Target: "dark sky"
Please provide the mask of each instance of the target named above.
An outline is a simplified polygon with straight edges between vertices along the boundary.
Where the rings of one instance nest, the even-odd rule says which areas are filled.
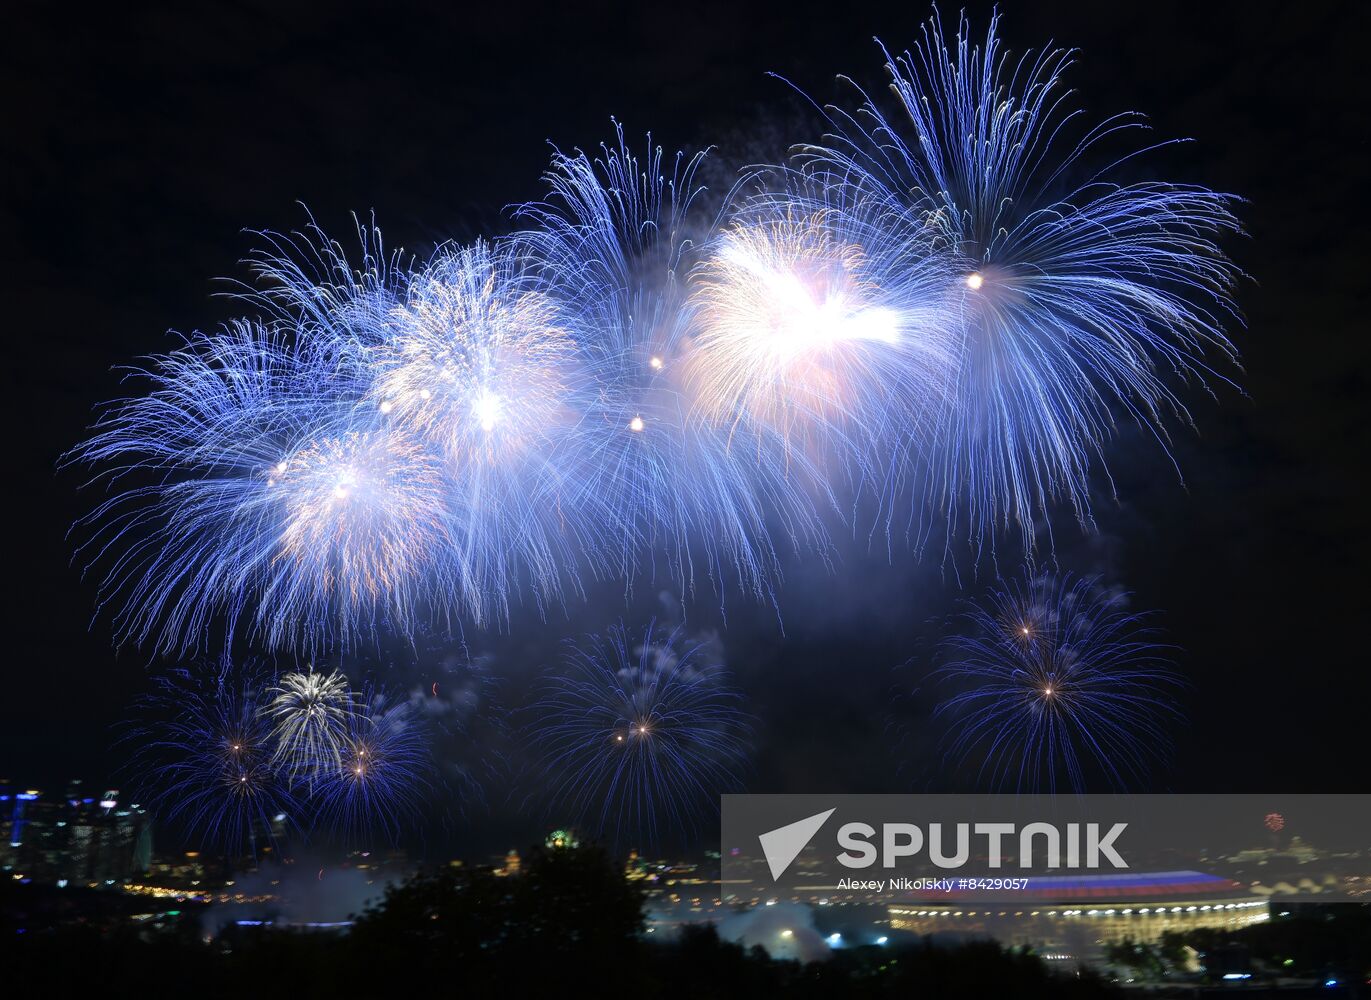
[[[211,328],[234,310],[212,294],[219,276],[241,276],[248,228],[290,229],[303,223],[302,201],[329,231],[346,234],[350,211],[375,212],[389,243],[422,252],[439,240],[501,230],[504,205],[538,196],[548,145],[592,145],[610,136],[610,115],[670,146],[697,146],[784,131],[788,93],[769,70],[826,99],[838,71],[874,80],[880,66],[872,35],[903,49],[929,9],[918,3],[880,5],[733,1],[674,4],[402,4],[373,9],[246,2],[73,10],[63,4],[26,3],[8,15],[2,72],[6,337],[17,358],[5,368],[13,434],[6,493],[11,529],[0,713],[0,776],[41,784],[79,775],[103,781],[111,769],[109,728],[143,682],[146,654],[112,651],[109,622],[91,619],[93,589],[71,565],[66,528],[86,507],[76,474],[56,471],[57,456],[81,438],[96,403],[118,392],[117,365],[172,344],[165,330]],[[1016,51],[1052,39],[1084,50],[1071,78],[1093,115],[1143,110],[1161,135],[1196,138],[1154,160],[1160,174],[1244,195],[1249,236],[1229,249],[1253,279],[1240,291],[1249,329],[1232,331],[1244,353],[1246,398],[1221,388],[1217,402],[1192,394],[1200,434],[1177,433],[1184,488],[1158,451],[1124,435],[1110,455],[1123,503],[1101,502],[1098,539],[1059,525],[1058,562],[1133,589],[1138,607],[1158,608],[1190,683],[1174,764],[1158,773],[1153,788],[1193,791],[1367,790],[1368,655],[1366,508],[1368,309],[1366,10],[1364,4],[1120,3],[1003,4],[1005,44]],[[753,791],[888,791],[946,786],[917,715],[896,754],[888,726],[891,685],[918,676],[938,620],[964,592],[936,561],[847,554],[835,573],[796,563],[780,596],[784,638],[771,608],[732,605],[722,642],[760,721]],[[564,632],[603,627],[626,610],[607,598],[545,625],[516,621],[513,637],[466,636],[472,652],[492,651],[511,702],[545,645]],[[707,600],[691,628],[717,627]],[[648,588],[629,613],[646,613],[657,601]],[[969,5],[982,31],[987,6]]]

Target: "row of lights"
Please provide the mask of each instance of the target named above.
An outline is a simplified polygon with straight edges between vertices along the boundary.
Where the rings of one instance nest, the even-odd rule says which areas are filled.
[[[1090,917],[1124,915],[1163,915],[1169,913],[1221,911],[1267,906],[1265,900],[1232,904],[1192,905],[1184,907],[1154,907],[1084,910],[1080,909],[1052,910],[1046,912],[1048,917],[1085,915]],[[930,910],[916,911],[894,910],[892,912],[908,916],[988,916],[1009,916],[1008,911],[1000,911],[996,914],[992,911],[969,911]],[[1043,911],[1031,911],[1027,915],[1038,918]],[[1024,911],[1016,911],[1013,915],[1017,917],[1025,916]]]

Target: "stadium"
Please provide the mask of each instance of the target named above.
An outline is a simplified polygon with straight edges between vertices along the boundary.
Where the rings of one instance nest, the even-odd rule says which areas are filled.
[[[926,935],[959,935],[991,937],[1009,946],[1032,946],[1050,958],[1061,961],[1099,958],[1107,945],[1129,939],[1138,942],[1156,942],[1164,932],[1214,928],[1237,929],[1269,919],[1268,899],[1229,879],[1193,871],[1175,871],[1032,879],[1019,904],[985,904],[970,892],[924,894],[889,905],[890,929]]]

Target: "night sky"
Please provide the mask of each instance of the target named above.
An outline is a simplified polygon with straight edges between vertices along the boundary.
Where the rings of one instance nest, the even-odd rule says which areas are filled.
[[[138,649],[113,650],[108,619],[93,619],[94,587],[72,564],[67,528],[95,499],[79,494],[80,472],[57,470],[58,455],[81,439],[96,404],[119,393],[118,365],[174,344],[166,330],[210,329],[239,310],[215,278],[243,276],[250,229],[292,230],[306,222],[302,202],[332,235],[347,237],[351,212],[374,213],[390,244],[424,254],[439,241],[507,230],[506,204],[537,198],[550,147],[591,147],[612,136],[610,116],[672,148],[718,144],[731,162],[791,139],[795,102],[775,71],[823,101],[836,95],[835,73],[879,80],[874,34],[901,49],[914,42],[926,5],[753,3],[386,6],[386,11],[260,3],[174,5],[135,12],[113,4],[78,14],[62,4],[26,4],[6,18],[3,245],[12,449],[6,493],[10,524],[0,774],[23,784],[113,780],[112,728],[154,664]],[[1098,536],[1085,537],[1066,516],[1055,527],[1059,565],[1133,590],[1137,608],[1157,608],[1188,684],[1173,762],[1157,771],[1149,791],[1369,791],[1366,542],[1368,303],[1366,7],[1361,4],[1118,3],[1005,3],[1004,44],[1016,51],[1052,40],[1083,50],[1070,80],[1093,118],[1131,109],[1148,113],[1159,137],[1194,137],[1149,159],[1159,176],[1241,194],[1248,236],[1227,248],[1252,279],[1239,291],[1249,328],[1231,330],[1244,355],[1243,394],[1229,387],[1185,393],[1200,430],[1175,429],[1183,485],[1157,447],[1125,429],[1108,453],[1121,501],[1097,498]],[[759,721],[750,791],[962,790],[970,779],[940,765],[922,678],[944,617],[994,573],[846,545],[834,570],[794,559],[774,609],[732,600],[725,623],[710,593],[690,607],[691,632],[715,631]],[[680,605],[647,582],[627,605],[614,585],[543,622],[518,614],[507,636],[467,632],[465,650],[498,679],[498,703],[513,706],[558,637]],[[451,825],[473,844],[530,823],[515,800],[473,806]],[[456,647],[393,655],[404,683],[424,684]],[[989,5],[968,5],[982,34]],[[1016,565],[1005,544],[1000,569]]]

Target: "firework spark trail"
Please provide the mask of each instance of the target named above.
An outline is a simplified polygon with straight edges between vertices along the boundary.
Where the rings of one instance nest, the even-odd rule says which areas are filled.
[[[381,833],[396,841],[406,821],[417,815],[424,793],[431,788],[432,760],[428,735],[418,714],[408,702],[393,699],[380,692],[361,692],[356,709],[348,714],[341,726],[340,758],[320,760],[317,770],[319,778],[314,797],[319,820],[334,831],[353,836]]]
[[[600,562],[602,521],[581,487],[579,444],[587,396],[591,393],[562,306],[510,245],[479,242],[467,248],[444,247],[421,271],[410,278],[404,299],[392,312],[369,361],[375,377],[367,399],[387,423],[424,442],[441,462],[451,538],[445,556],[453,561],[448,578],[462,582],[462,610],[477,623],[507,618],[511,595],[526,584],[542,606],[557,601],[564,590],[579,592],[582,565]],[[574,502],[576,517],[566,517],[566,507]]]
[[[980,760],[979,778],[1018,791],[1054,790],[1063,776],[1075,792],[1085,792],[1089,774],[1097,773],[1118,790],[1143,778],[1149,762],[1163,756],[1167,743],[1162,723],[1179,716],[1172,696],[1180,683],[1144,614],[1127,612],[1120,596],[1103,594],[1096,580],[1042,574],[991,593],[983,603],[972,605],[960,620],[961,631],[945,641],[939,679],[959,689],[937,709],[954,728],[949,738],[948,755],[963,760]]]
[[[1239,230],[1231,196],[1190,185],[1125,180],[1127,162],[1156,147],[1137,148],[1098,163],[1106,141],[1124,140],[1143,124],[1139,116],[1123,115],[1084,129],[1061,81],[1073,53],[1054,48],[1012,59],[1001,51],[995,16],[982,46],[974,44],[964,17],[949,48],[936,13],[913,50],[895,58],[883,49],[898,111],[892,116],[866,94],[858,111],[828,109],[834,134],[805,152],[806,169],[906,203],[941,227],[944,250],[960,273],[952,287],[960,322],[959,362],[947,404],[936,426],[927,477],[927,494],[955,526],[963,518],[974,541],[992,540],[995,529],[1016,524],[1029,544],[1035,516],[1064,499],[1084,525],[1091,523],[1089,482],[1092,466],[1105,471],[1102,448],[1113,433],[1116,408],[1143,426],[1169,452],[1166,418],[1191,419],[1167,378],[1202,381],[1216,376],[1205,355],[1233,363],[1237,354],[1222,325],[1239,319],[1231,294],[1239,273],[1217,245],[1220,237]]]
[[[618,843],[636,837],[655,844],[666,827],[679,831],[695,828],[701,813],[715,805],[719,792],[736,786],[750,738],[750,719],[739,708],[740,696],[728,687],[722,668],[703,644],[685,639],[679,631],[661,634],[651,622],[640,636],[620,625],[567,645],[562,665],[546,674],[542,696],[533,709],[531,738],[539,750],[538,769],[558,791],[558,806],[570,810],[578,823],[588,822]]]
[[[315,351],[336,358],[363,355],[380,341],[391,318],[403,300],[418,265],[414,256],[400,249],[387,250],[382,233],[373,220],[365,224],[355,218],[355,250],[352,254],[338,241],[329,237],[311,218],[303,231],[288,234],[262,230],[255,234],[261,242],[247,260],[256,282],[234,287],[237,298],[265,313],[271,324],[299,331]]]
[[[274,743],[270,725],[261,712],[264,704],[256,672],[249,667],[225,667],[201,674],[183,670],[158,678],[152,693],[135,704],[137,721],[128,725],[124,739],[137,744],[131,763],[137,794],[162,817],[199,838],[202,843],[215,843],[231,851],[249,848],[255,852],[259,833],[268,840],[279,823],[298,824],[301,808],[288,776],[273,758]]]
[[[616,124],[616,144],[601,146],[600,156],[556,154],[546,177],[551,192],[546,202],[521,206],[517,215],[535,226],[515,235],[530,260],[542,268],[576,320],[574,335],[595,389],[585,408],[580,467],[584,470],[581,496],[599,504],[619,560],[610,567],[628,582],[647,570],[640,562],[665,555],[669,571],[687,592],[696,586],[693,552],[703,552],[708,576],[721,595],[732,580],[753,596],[768,597],[778,573],[777,535],[796,547],[823,547],[823,530],[811,498],[797,491],[777,457],[754,447],[733,447],[728,434],[693,421],[681,385],[690,344],[684,306],[687,276],[718,220],[704,208],[696,174],[706,154],[676,154],[667,165],[661,147],[650,145],[642,160],[631,151]]]

